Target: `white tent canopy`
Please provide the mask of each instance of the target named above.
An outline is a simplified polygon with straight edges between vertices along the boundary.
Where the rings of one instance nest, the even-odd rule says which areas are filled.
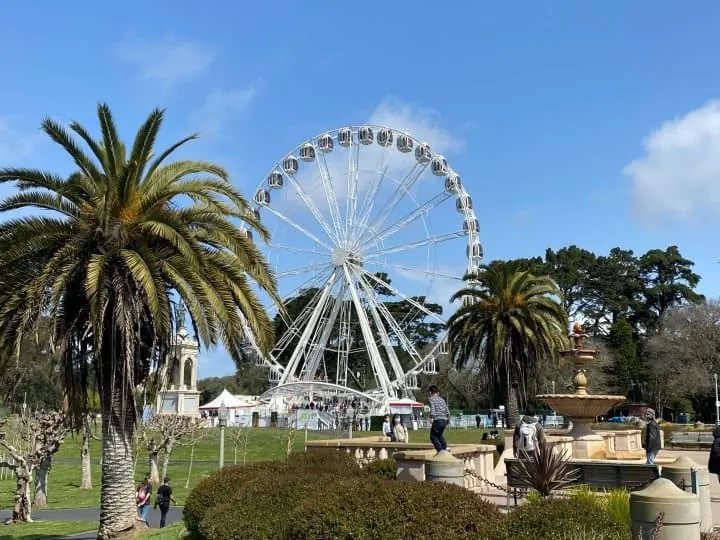
[[[214,399],[210,402],[199,407],[202,410],[217,410],[223,405],[229,409],[239,408],[248,406],[248,403],[236,397],[224,388],[223,391]]]

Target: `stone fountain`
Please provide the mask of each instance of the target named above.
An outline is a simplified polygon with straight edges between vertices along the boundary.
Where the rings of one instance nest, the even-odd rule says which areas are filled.
[[[563,416],[569,418],[572,423],[572,428],[568,435],[573,437],[573,458],[595,458],[602,457],[604,453],[604,441],[601,435],[593,433],[591,426],[597,417],[605,414],[611,409],[625,400],[625,396],[609,395],[593,395],[587,393],[587,386],[586,365],[597,357],[598,351],[584,348],[583,343],[586,336],[583,326],[576,322],[570,335],[574,345],[572,349],[559,352],[562,357],[572,359],[575,370],[575,375],[573,380],[575,392],[571,394],[544,394],[535,396]]]

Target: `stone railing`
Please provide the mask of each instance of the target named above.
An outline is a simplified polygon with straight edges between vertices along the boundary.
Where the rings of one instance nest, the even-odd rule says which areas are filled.
[[[480,479],[484,479],[491,483],[495,483],[494,460],[493,455],[496,447],[490,445],[456,445],[451,447],[452,456],[463,461],[464,471],[472,473],[464,477],[464,487],[476,491],[489,491],[491,487]],[[433,448],[425,450],[412,450],[393,453],[393,457],[397,465],[397,479],[405,481],[425,481],[425,464],[437,454]]]
[[[390,459],[395,452],[432,449],[432,445],[428,443],[393,443],[388,441],[382,437],[359,437],[351,439],[339,439],[307,441],[305,445],[305,451],[310,452],[327,451],[333,449],[353,454],[360,466],[378,459]]]
[[[431,444],[427,443],[396,443],[388,442],[381,437],[361,437],[363,438],[308,441],[305,446],[306,452],[325,452],[334,450],[346,452],[352,454],[361,466],[378,459],[394,458],[398,466],[397,480],[418,480],[423,481],[425,477],[424,466],[425,462],[436,454]],[[465,469],[474,473],[491,482],[495,482],[494,463],[494,454],[497,448],[492,445],[482,445],[465,444],[451,446],[452,455],[464,462]],[[487,485],[473,476],[465,476],[465,485],[470,489],[486,489]]]

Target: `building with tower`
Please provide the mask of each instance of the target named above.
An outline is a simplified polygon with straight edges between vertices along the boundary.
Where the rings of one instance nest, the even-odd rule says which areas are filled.
[[[178,328],[169,352],[168,359],[161,373],[162,390],[158,392],[156,407],[157,414],[177,414],[195,417],[200,417],[199,403],[200,393],[197,388],[197,381],[199,354],[199,343],[197,339],[190,335],[185,326],[185,311],[183,307],[178,307],[176,314]]]

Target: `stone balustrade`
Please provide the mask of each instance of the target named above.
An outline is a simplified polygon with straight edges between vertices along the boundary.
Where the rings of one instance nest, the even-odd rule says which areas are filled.
[[[494,458],[495,447],[491,445],[453,445],[451,450],[453,457],[463,461],[464,471],[472,473],[464,477],[464,487],[476,491],[488,491],[492,488],[480,479],[495,483]],[[437,454],[433,448],[424,450],[413,450],[396,452],[392,455],[397,464],[397,479],[407,481],[425,481],[425,466],[428,460],[432,459]]]
[[[343,439],[308,441],[305,446],[306,452],[344,451],[353,455],[361,467],[377,459],[395,459],[398,467],[397,480],[408,480],[425,481],[425,462],[435,455],[435,451],[430,443],[395,443],[389,442],[382,437],[362,437],[351,439]],[[463,460],[465,469],[491,482],[495,482],[494,461],[495,445],[485,445],[465,444],[463,445],[451,445],[452,455],[457,458]],[[476,477],[469,475],[465,477],[465,486],[470,489],[479,490],[487,490],[488,486]]]

